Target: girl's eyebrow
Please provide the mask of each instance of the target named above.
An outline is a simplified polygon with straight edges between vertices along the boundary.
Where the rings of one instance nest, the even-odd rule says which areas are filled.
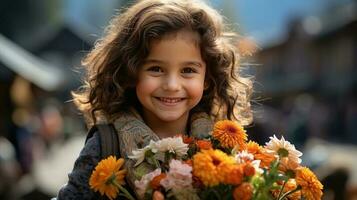
[[[181,64],[186,65],[194,65],[198,67],[202,67],[203,65],[203,63],[199,61],[186,61]],[[146,64],[153,63],[163,64],[166,64],[167,62],[161,60],[155,59],[147,59],[143,62]]]

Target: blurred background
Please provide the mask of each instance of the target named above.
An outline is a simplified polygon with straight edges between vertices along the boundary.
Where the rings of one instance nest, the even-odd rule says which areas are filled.
[[[253,107],[255,118],[253,124],[247,127],[250,138],[264,145],[272,135],[283,136],[304,153],[303,164],[312,168],[325,186],[324,199],[357,199],[357,94],[357,0],[270,0],[210,0],[211,5],[225,15],[233,28],[242,34],[242,54],[247,50],[246,55],[241,61],[243,74],[254,77]],[[2,0],[0,4],[0,199],[48,199],[55,196],[61,186],[67,182],[67,175],[71,170],[75,160],[84,144],[86,131],[86,126],[82,117],[71,102],[70,91],[80,87],[82,71],[80,67],[80,61],[101,35],[111,16],[124,6],[130,5],[134,1],[107,0],[103,1],[89,0],[54,0],[50,1],[34,0]]]

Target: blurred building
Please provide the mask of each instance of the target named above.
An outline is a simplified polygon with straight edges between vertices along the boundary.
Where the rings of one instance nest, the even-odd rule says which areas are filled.
[[[259,83],[258,90],[263,91],[265,96],[270,98],[262,103],[268,106],[267,113],[271,117],[279,111],[279,115],[271,118],[276,124],[276,117],[281,118],[281,124],[276,126],[274,130],[285,132],[287,136],[299,143],[303,144],[307,138],[314,136],[337,141],[357,144],[357,137],[355,133],[357,121],[357,40],[357,1],[339,6],[331,6],[322,16],[313,16],[292,20],[287,37],[270,44],[266,44],[256,56],[256,60],[261,66],[257,67],[256,78]]]

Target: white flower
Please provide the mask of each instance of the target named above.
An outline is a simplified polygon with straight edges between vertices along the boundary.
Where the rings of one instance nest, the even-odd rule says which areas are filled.
[[[294,145],[284,139],[284,137],[283,137],[279,140],[275,135],[272,137],[270,137],[270,141],[267,143],[266,143],[265,147],[269,153],[279,156],[282,158],[288,158],[289,162],[297,163],[300,164],[302,159],[298,158],[302,156],[302,154],[300,151],[296,150]]]
[[[146,151],[151,150],[151,148],[149,144],[148,146],[145,146],[147,147],[141,149],[135,150],[132,151],[132,155],[127,157],[129,157],[129,158],[137,161],[134,166],[136,166],[143,162],[145,158]]]
[[[182,137],[168,137],[170,138],[165,138],[156,142],[151,144],[151,148],[152,152],[156,153],[155,157],[159,160],[163,161],[165,153],[168,152],[175,154],[178,158],[182,157],[187,154],[188,149],[188,144],[185,144],[183,141]]]
[[[192,187],[192,167],[186,164],[185,164],[178,160],[177,160],[172,159],[169,165],[169,171],[166,177],[159,183],[167,190],[173,189],[175,190]]]
[[[136,180],[135,183],[136,191],[141,199],[142,198],[143,198],[149,183],[150,183],[152,179],[161,174],[161,169],[159,168],[143,176],[140,180],[141,181]]]
[[[152,151],[150,152],[154,153],[154,158],[161,161],[164,161],[165,157],[165,153],[168,152],[175,154],[177,158],[180,158],[186,155],[189,148],[188,149],[188,144],[184,144],[182,137],[168,137],[170,138],[165,138],[156,142],[152,140],[150,142],[147,146],[141,149],[135,150],[132,151],[132,155],[128,156],[129,158],[137,161],[134,166],[136,166],[143,162],[145,160],[145,156],[147,151]]]
[[[244,151],[239,152],[235,155],[235,159],[238,164],[241,164],[249,162],[255,169],[255,171],[262,175],[263,171],[260,167],[259,168],[261,160],[254,160],[254,155],[250,153],[249,154],[246,150],[242,150]]]
[[[262,174],[264,171],[264,170],[260,168],[260,166],[261,160],[255,160],[251,162],[252,166],[256,169],[255,170],[258,174]]]
[[[244,151],[238,152],[235,156],[235,158],[236,162],[240,164],[245,163],[248,161],[253,161],[254,159],[254,155],[250,153],[249,154],[246,150],[242,150]]]

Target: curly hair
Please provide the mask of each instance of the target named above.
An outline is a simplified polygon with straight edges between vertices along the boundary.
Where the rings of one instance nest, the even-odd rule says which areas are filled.
[[[252,88],[252,83],[250,79],[240,75],[239,64],[239,56],[237,48],[238,35],[228,30],[223,18],[218,12],[201,1],[183,0],[143,0],[133,5],[114,17],[105,31],[103,38],[97,41],[94,47],[87,55],[82,62],[86,70],[84,85],[72,94],[77,107],[83,112],[89,121],[95,124],[98,118],[104,117],[110,122],[114,121],[122,111],[127,111],[131,107],[140,108],[140,104],[136,96],[135,89],[138,71],[140,67],[149,53],[151,39],[161,39],[164,35],[186,29],[198,33],[201,55],[207,66],[205,80],[206,86],[201,100],[189,113],[204,112],[212,116],[214,120],[225,118],[234,119],[244,125],[250,124],[252,120],[252,113],[250,105],[250,99]]]

